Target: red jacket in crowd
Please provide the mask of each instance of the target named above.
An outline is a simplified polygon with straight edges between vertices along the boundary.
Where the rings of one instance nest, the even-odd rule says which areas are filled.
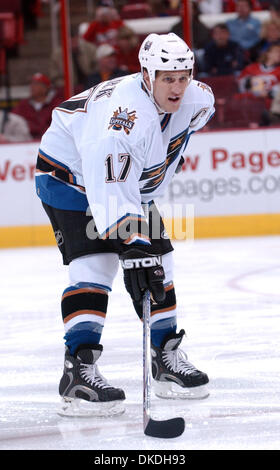
[[[50,93],[47,98],[45,102],[39,105],[30,99],[25,99],[21,101],[13,108],[12,112],[23,117],[27,121],[32,138],[36,140],[41,138],[43,134],[47,129],[50,126],[52,114],[52,110],[62,101],[60,97],[56,94]]]
[[[254,63],[247,66],[242,72],[239,77],[239,86],[241,93],[235,95],[235,98],[240,99],[246,98],[253,99],[260,99],[264,100],[263,105],[266,109],[270,109],[273,98],[277,93],[279,89],[280,79],[280,66],[277,65],[268,67],[259,63]]]
[[[124,22],[120,19],[114,20],[106,24],[104,24],[98,21],[93,21],[89,26],[87,30],[84,34],[83,37],[86,41],[94,43],[98,46],[104,43],[108,43],[112,45],[116,45],[117,32],[120,27],[124,26]]]

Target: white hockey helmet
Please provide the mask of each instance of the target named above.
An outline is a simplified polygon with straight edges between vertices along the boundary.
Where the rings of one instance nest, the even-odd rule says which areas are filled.
[[[138,57],[140,62],[142,75],[143,75],[143,69],[146,69],[150,79],[151,90],[148,90],[144,81],[144,84],[146,89],[150,97],[154,102],[153,93],[153,83],[156,77],[156,71],[171,71],[190,70],[189,84],[193,77],[194,59],[194,55],[186,43],[178,36],[174,33],[162,34],[161,35],[153,33],[147,36],[143,42],[140,48]]]

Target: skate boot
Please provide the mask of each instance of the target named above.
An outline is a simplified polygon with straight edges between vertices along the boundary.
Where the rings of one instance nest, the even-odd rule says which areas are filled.
[[[59,393],[62,397],[62,403],[58,413],[65,416],[111,416],[120,414],[124,412],[123,400],[126,398],[123,390],[111,386],[100,373],[96,363],[103,349],[101,344],[84,346],[85,349],[79,349],[75,356],[71,356],[67,348],[65,352],[64,372],[60,382],[59,389]]]
[[[154,379],[153,384],[156,396],[163,398],[170,398],[195,399],[208,397],[209,393],[205,386],[209,381],[208,376],[204,373],[200,371],[189,362],[185,353],[178,348],[186,331],[182,330],[178,334],[174,333],[164,338],[161,348],[151,345],[152,367],[152,374]]]

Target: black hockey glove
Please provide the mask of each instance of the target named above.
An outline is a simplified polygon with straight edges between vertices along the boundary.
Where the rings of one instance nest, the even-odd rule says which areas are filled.
[[[165,292],[163,282],[165,277],[163,268],[161,264],[161,256],[148,253],[143,249],[132,247],[120,255],[120,258],[124,274],[124,284],[133,301],[140,302],[146,289],[149,290],[155,303],[163,303],[165,299]]]

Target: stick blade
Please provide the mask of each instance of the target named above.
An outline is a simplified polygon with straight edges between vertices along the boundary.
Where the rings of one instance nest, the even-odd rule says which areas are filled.
[[[144,430],[144,434],[152,437],[163,438],[175,438],[179,436],[184,432],[185,428],[185,422],[183,418],[179,417],[167,420],[161,421],[157,421],[150,418],[148,421],[146,426]]]

